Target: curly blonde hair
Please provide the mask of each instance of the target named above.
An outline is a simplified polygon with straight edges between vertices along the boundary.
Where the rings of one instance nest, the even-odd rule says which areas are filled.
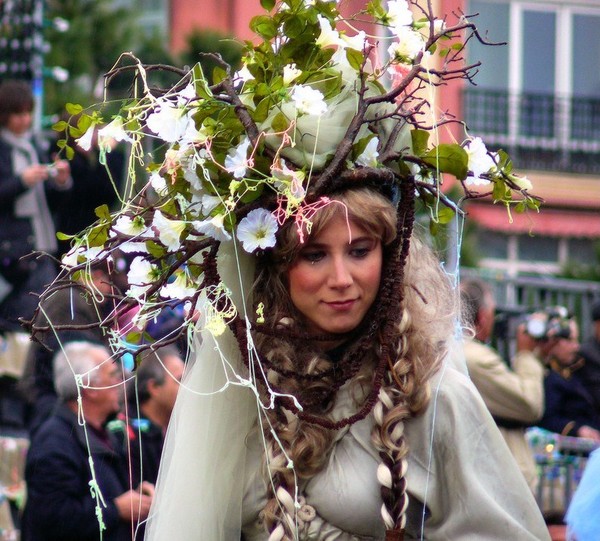
[[[365,325],[359,326],[361,337],[351,343],[333,370],[333,360],[308,333],[302,317],[292,304],[288,293],[287,272],[302,248],[301,237],[295,224],[288,224],[279,231],[276,248],[259,261],[254,297],[264,305],[265,322],[255,326],[255,344],[267,368],[268,381],[279,393],[296,396],[303,409],[301,415],[287,403],[280,403],[268,411],[269,427],[265,432],[267,444],[266,465],[270,479],[270,496],[261,516],[267,530],[279,539],[295,539],[311,518],[302,497],[295,501],[300,485],[324,469],[333,446],[335,425],[329,416],[340,386],[349,383],[363,399],[371,393],[372,399],[365,411],[373,411],[375,422],[371,438],[392,481],[381,489],[384,504],[383,519],[387,529],[403,529],[407,502],[405,474],[408,449],[403,432],[404,421],[422,412],[428,404],[430,395],[428,380],[436,371],[445,352],[444,341],[452,333],[453,313],[449,282],[434,255],[421,241],[413,237],[402,277],[401,294],[389,303],[386,316],[369,339],[360,341],[369,332]],[[382,241],[385,276],[387,262],[399,257],[399,250],[392,250],[396,236],[396,209],[390,200],[371,188],[357,188],[329,196],[335,202],[322,208],[314,217],[308,239],[319,234],[338,213],[345,213],[349,220]],[[365,318],[365,322],[372,322],[380,297]]]

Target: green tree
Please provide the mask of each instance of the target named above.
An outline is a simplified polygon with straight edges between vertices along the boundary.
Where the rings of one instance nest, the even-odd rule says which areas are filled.
[[[216,31],[203,29],[195,29],[187,36],[186,40],[187,48],[181,55],[181,59],[182,63],[192,66],[198,62],[202,65],[204,73],[210,78],[217,63],[209,57],[203,56],[203,53],[219,53],[225,62],[227,62],[235,71],[241,66],[242,46],[238,41],[223,34]]]
[[[59,66],[68,70],[70,75],[68,81],[60,82],[49,79],[45,80],[45,113],[50,115],[59,114],[64,110],[64,104],[69,101],[84,104],[99,102],[103,96],[103,78],[124,51],[132,51],[146,63],[170,63],[172,59],[165,48],[165,38],[156,34],[150,35],[138,24],[136,11],[123,7],[113,0],[48,0],[45,15],[49,21],[59,16],[69,22],[69,28],[65,33],[49,27],[45,36],[50,46],[44,60],[46,66]],[[119,96],[131,83],[131,77],[122,76],[111,84],[112,93]]]

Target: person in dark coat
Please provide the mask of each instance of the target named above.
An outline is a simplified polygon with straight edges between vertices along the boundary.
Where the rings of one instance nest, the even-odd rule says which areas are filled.
[[[544,415],[539,424],[542,428],[564,435],[592,439],[600,442],[600,419],[595,411],[593,400],[582,381],[580,369],[584,363],[578,355],[579,345],[577,323],[572,319],[570,325],[571,331],[569,337],[563,337],[556,339],[556,343],[549,351],[546,357],[546,363],[548,367],[544,382],[545,394],[545,410]]]
[[[593,322],[593,334],[582,342],[579,353],[584,362],[580,372],[581,378],[583,383],[593,400],[596,414],[600,416],[600,299],[592,305],[591,314],[591,318]]]
[[[56,256],[58,246],[52,213],[72,184],[69,165],[66,160],[57,160],[52,163],[40,143],[31,133],[34,100],[30,86],[25,81],[5,81],[0,86],[0,271],[7,293],[0,303],[0,331],[21,331],[19,317],[30,319],[37,304],[37,299],[31,292],[40,294],[56,275],[55,261],[47,257],[29,257],[33,250]]]
[[[154,487],[146,482],[136,489],[129,489],[127,464],[114,438],[105,428],[105,423],[117,413],[122,386],[121,367],[111,359],[108,349],[85,342],[71,342],[55,356],[54,363],[55,385],[61,399],[55,414],[45,421],[32,440],[26,461],[25,476],[28,494],[22,525],[22,541],[131,541],[138,522],[148,516]],[[79,394],[81,398],[81,410],[76,402]]]

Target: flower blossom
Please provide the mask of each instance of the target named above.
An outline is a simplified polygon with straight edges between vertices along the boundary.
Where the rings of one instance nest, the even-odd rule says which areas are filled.
[[[160,196],[164,196],[168,195],[168,189],[166,181],[159,171],[154,171],[151,175],[149,180],[152,187],[156,193]]]
[[[245,176],[249,162],[247,155],[248,149],[250,145],[250,141],[248,137],[245,137],[239,145],[233,149],[230,150],[225,160],[225,167],[228,172],[232,173],[235,178],[240,179]]]
[[[133,237],[143,237],[145,238],[153,236],[151,231],[141,216],[136,216],[132,217],[125,215],[121,215],[116,220],[112,226],[112,229],[118,233]]]
[[[169,252],[175,252],[181,248],[180,238],[186,226],[186,222],[179,220],[172,220],[165,217],[158,209],[154,214],[152,225],[154,227],[158,234],[160,242],[166,247]]]
[[[240,222],[237,229],[237,237],[246,251],[251,253],[258,249],[263,249],[274,246],[276,242],[276,234],[278,227],[277,221],[271,212],[265,209],[259,208],[251,211]]]
[[[224,216],[220,214],[219,215],[200,221],[194,221],[192,224],[197,231],[219,241],[226,241],[231,240],[231,235],[226,230],[224,226]]]
[[[377,159],[379,155],[377,150],[379,143],[379,139],[376,137],[372,137],[369,141],[367,145],[359,157],[357,158],[356,163],[363,166],[368,167],[377,167]]]
[[[410,64],[420,52],[424,51],[425,43],[425,39],[422,34],[407,27],[404,27],[397,33],[398,41],[391,44],[388,48],[388,53],[392,62],[398,62],[404,64]]]
[[[108,253],[102,254],[100,253],[104,250],[104,246],[87,247],[80,244],[71,248],[68,253],[63,256],[61,261],[63,268],[73,268],[79,264],[79,258],[81,257],[86,260],[91,261],[98,261],[107,257]]]
[[[389,0],[387,3],[387,20],[391,26],[397,29],[412,25],[413,21],[413,14],[406,0]]]
[[[76,140],[77,145],[85,151],[90,151],[96,129],[96,125],[92,124],[86,131],[83,135]]]
[[[186,111],[184,107],[179,107],[165,99],[159,99],[155,111],[148,115],[146,122],[149,129],[163,140],[167,142],[177,142],[182,138],[188,129],[189,125],[194,123],[190,113]]]
[[[333,28],[329,20],[321,15],[318,15],[317,17],[320,27],[320,34],[316,41],[316,45],[323,48],[330,46],[345,46],[338,31]]]
[[[465,147],[468,157],[468,168],[472,173],[473,176],[466,179],[466,185],[482,185],[490,183],[490,180],[481,177],[481,175],[488,173],[494,168],[496,167],[496,161],[488,152],[486,147],[481,138],[475,137],[469,141]]]
[[[292,82],[302,74],[301,70],[297,68],[295,63],[284,66],[283,71],[283,79],[284,85],[288,85]]]
[[[303,184],[305,177],[305,173],[302,171],[295,171],[288,168],[286,162],[282,159],[280,163],[280,167],[274,165],[270,168],[274,179],[274,186],[277,190],[285,195],[290,201],[298,203],[304,199],[306,193]]]
[[[132,261],[127,275],[129,286],[128,295],[137,299],[141,299],[153,284],[154,280],[158,277],[159,272],[158,267],[143,257],[137,256]]]
[[[324,114],[327,110],[327,104],[325,103],[324,96],[321,92],[306,85],[296,85],[292,91],[291,97],[294,102],[297,109],[300,114],[306,114],[318,116]]]
[[[124,141],[132,143],[133,139],[128,135],[123,126],[123,120],[121,117],[117,116],[106,126],[98,130],[98,145],[106,151],[110,151],[114,145],[113,146],[113,141],[119,142]]]
[[[190,285],[185,272],[178,273],[173,281],[168,283],[160,289],[160,295],[164,298],[169,298],[182,300],[192,297],[196,292],[196,287]]]

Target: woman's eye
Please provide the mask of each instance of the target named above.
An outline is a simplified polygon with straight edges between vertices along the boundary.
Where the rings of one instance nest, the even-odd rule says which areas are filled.
[[[370,253],[371,249],[370,247],[357,247],[352,249],[350,253],[354,257],[359,258],[363,258],[365,257]]]
[[[306,261],[313,263],[321,260],[324,256],[324,252],[318,251],[306,251],[301,254],[301,258]]]

